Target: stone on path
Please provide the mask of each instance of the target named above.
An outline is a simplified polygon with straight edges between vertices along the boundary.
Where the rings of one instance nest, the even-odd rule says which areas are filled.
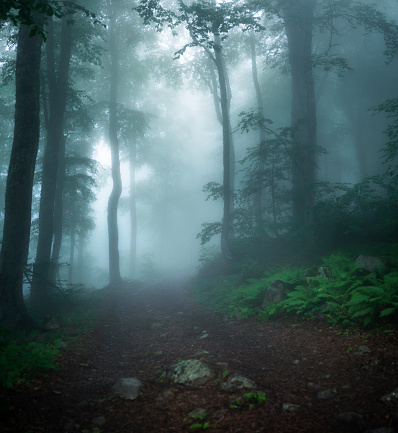
[[[201,360],[189,359],[190,360],[185,360],[171,366],[165,371],[165,377],[173,383],[194,387],[204,384],[215,376],[214,370]]]
[[[119,396],[122,398],[129,400],[133,400],[137,398],[140,393],[140,389],[143,383],[138,379],[134,378],[119,378],[115,384],[112,388],[112,393]]]
[[[337,390],[334,388],[330,389],[328,389],[323,391],[319,391],[317,394],[318,399],[325,400],[327,400],[333,398],[337,394]]]
[[[354,352],[355,355],[359,355],[360,356],[371,352],[371,351],[368,346],[364,345],[360,345],[362,346],[358,346]]]
[[[291,403],[283,403],[282,407],[283,411],[292,412],[293,412],[297,411],[300,407],[300,405]]]
[[[389,394],[385,395],[381,398],[382,401],[387,402],[394,401],[398,401],[398,387],[391,392]]]
[[[227,381],[222,383],[220,387],[222,391],[228,391],[233,392],[238,391],[244,389],[252,389],[252,390],[257,388],[256,384],[251,380],[243,376],[235,374],[229,377],[228,377]]]

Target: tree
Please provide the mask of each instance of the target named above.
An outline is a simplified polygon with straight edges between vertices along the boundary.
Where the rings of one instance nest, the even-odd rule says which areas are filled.
[[[40,69],[42,37],[38,35],[30,36],[33,27],[21,25],[19,29],[17,53],[16,74],[16,95],[14,137],[6,187],[5,216],[2,246],[0,256],[0,324],[14,327],[21,326],[25,327],[31,324],[24,304],[22,287],[23,283],[23,275],[26,267],[29,248],[33,180],[39,140],[40,124]]]
[[[292,164],[292,179],[293,219],[295,227],[307,228],[313,224],[313,215],[314,197],[313,186],[316,176],[316,114],[314,81],[312,69],[312,47],[313,17],[316,0],[298,0],[296,1],[282,1],[281,6],[288,43],[289,60],[292,78],[292,93],[291,114],[293,131]]]
[[[246,30],[260,27],[253,16],[254,11],[245,6],[228,3],[216,4],[212,1],[204,1],[194,2],[188,5],[180,0],[177,12],[165,9],[158,1],[146,0],[141,0],[139,5],[136,9],[144,19],[145,24],[154,22],[160,31],[165,25],[174,30],[178,25],[183,25],[190,35],[191,41],[175,53],[178,59],[189,47],[200,47],[204,49],[209,57],[214,63],[217,70],[223,133],[223,198],[224,202],[221,232],[221,248],[224,258],[231,261],[233,255],[230,246],[230,238],[233,227],[233,221],[231,213],[233,206],[233,186],[231,160],[232,149],[228,91],[227,84],[227,79],[223,55],[222,41],[226,39],[230,30],[238,26]]]
[[[117,107],[118,80],[119,68],[119,60],[118,31],[116,19],[117,9],[115,0],[109,0],[108,4],[110,13],[109,34],[109,47],[111,60],[110,71],[109,117],[109,142],[111,150],[111,162],[113,187],[108,202],[108,225],[109,247],[109,274],[110,284],[115,284],[119,283],[121,279],[120,270],[120,263],[118,241],[118,220],[117,216],[119,199],[122,191],[122,185],[120,167],[118,132]]]
[[[58,169],[60,159],[62,162],[61,149],[64,150],[64,120],[66,108],[70,61],[72,53],[72,27],[69,16],[65,15],[62,19],[61,40],[61,47],[58,64],[58,74],[57,76],[54,48],[54,26],[52,18],[48,23],[48,34],[46,48],[48,86],[49,92],[49,111],[46,148],[44,154],[39,219],[39,233],[35,263],[33,269],[33,274],[30,297],[32,306],[35,310],[44,312],[52,308],[50,295],[54,290],[57,263],[51,262],[51,254],[54,231],[54,213],[57,182],[59,178]]]
[[[393,22],[387,20],[385,16],[372,5],[362,2],[355,2],[351,0],[343,0],[338,2],[326,0],[278,0],[267,2],[260,0],[259,4],[267,14],[282,18],[287,42],[288,66],[291,73],[292,85],[291,119],[292,131],[292,185],[293,221],[296,233],[304,229],[306,239],[309,243],[313,242],[312,232],[314,199],[314,189],[316,178],[316,162],[318,150],[316,134],[317,126],[316,104],[313,69],[316,65],[327,71],[336,70],[340,76],[348,67],[347,60],[334,52],[336,46],[335,39],[340,35],[336,23],[339,20],[353,27],[362,26],[366,34],[376,32],[382,34],[384,39],[387,59],[391,59],[397,50],[398,26]],[[314,53],[312,45],[313,35],[316,30],[322,33],[327,30],[330,36],[323,53]]]

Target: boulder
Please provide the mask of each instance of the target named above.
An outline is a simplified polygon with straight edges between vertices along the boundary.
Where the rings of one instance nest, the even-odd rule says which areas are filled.
[[[228,377],[227,381],[222,383],[220,387],[222,391],[235,392],[244,389],[248,389],[252,390],[257,388],[256,384],[251,380],[243,376],[235,374],[229,377]]]
[[[190,360],[185,360],[171,366],[164,372],[165,377],[173,383],[194,387],[204,384],[215,376],[213,369],[201,360],[193,359],[188,359]]]
[[[385,263],[378,257],[359,255],[355,261],[355,267],[367,274],[370,273],[375,272],[378,270],[385,268]]]
[[[139,379],[133,378],[119,378],[115,384],[112,388],[112,393],[118,396],[128,400],[134,400],[139,396],[142,383]]]
[[[305,270],[304,276],[309,287],[318,287],[319,285],[319,280],[313,280],[313,278],[318,278],[328,280],[328,279],[332,279],[331,271],[327,267],[323,266],[319,267],[313,267]]]
[[[285,299],[287,291],[291,289],[291,284],[284,282],[280,280],[275,280],[267,287],[265,291],[262,306],[262,308],[268,307],[267,306],[272,303],[276,303],[280,302]]]

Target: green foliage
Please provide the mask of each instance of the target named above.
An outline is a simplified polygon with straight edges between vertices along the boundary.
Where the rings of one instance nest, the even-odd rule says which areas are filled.
[[[385,270],[372,273],[361,272],[355,267],[353,258],[360,254],[355,250],[351,255],[344,253],[333,254],[323,259],[323,267],[327,276],[318,276],[318,266],[309,269],[301,268],[285,268],[281,270],[268,270],[263,278],[250,278],[244,282],[238,272],[244,270],[244,261],[234,269],[235,273],[227,275],[217,274],[208,274],[206,278],[202,277],[194,285],[194,292],[197,300],[211,310],[232,318],[244,319],[253,318],[266,320],[285,314],[293,314],[305,319],[316,319],[326,320],[333,325],[354,326],[352,325],[373,326],[380,323],[384,324],[398,319],[398,273],[397,252],[398,244],[382,245],[377,248],[384,253],[381,257],[388,265]],[[268,305],[265,309],[261,308],[265,290],[274,280],[280,280],[291,285],[292,289],[288,291],[284,300]],[[209,262],[205,266],[210,267]]]
[[[374,279],[376,284],[379,283],[379,285],[362,286],[353,291],[351,298],[347,303],[348,311],[351,318],[361,320],[365,326],[377,322],[378,319],[389,316],[398,318],[398,272],[391,272],[393,273],[386,274],[380,282]]]
[[[266,397],[264,393],[260,391],[255,392],[251,392],[247,393],[242,396],[237,398],[231,403],[229,407],[233,409],[245,409],[252,410],[257,404],[257,406],[265,404],[266,400]]]
[[[246,319],[253,317],[261,316],[263,313],[260,307],[265,290],[271,282],[277,279],[295,285],[304,280],[304,271],[296,268],[286,268],[279,271],[274,271],[270,270],[266,277],[258,279],[252,278],[242,283],[242,274],[235,274],[226,276],[219,273],[218,276],[212,273],[206,277],[202,277],[195,282],[194,287],[194,292],[196,299],[212,311],[220,313],[228,317],[235,318]],[[245,271],[241,267],[238,271]]]
[[[207,414],[206,412],[201,412],[197,413],[193,412],[189,414],[188,414],[184,421],[186,421],[190,419],[195,419],[193,420],[197,421],[190,425],[189,429],[200,429],[205,430],[211,427],[213,427],[209,422],[205,421]]]
[[[3,327],[0,331],[0,388],[11,388],[18,383],[27,383],[36,375],[42,375],[51,369],[56,369],[55,361],[59,353],[55,346],[47,344],[43,344],[36,342],[20,343],[10,338],[11,335],[8,329]]]

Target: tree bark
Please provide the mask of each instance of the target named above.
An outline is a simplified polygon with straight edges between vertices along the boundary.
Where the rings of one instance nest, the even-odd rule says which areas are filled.
[[[316,114],[314,82],[312,68],[312,42],[313,16],[316,0],[281,1],[281,6],[287,36],[292,79],[292,103],[291,110],[293,137],[292,154],[292,198],[294,223],[297,228],[309,228],[313,222],[313,215],[314,195],[313,186],[316,176]]]
[[[31,303],[33,308],[39,312],[46,313],[51,306],[50,294],[54,289],[54,265],[51,261],[51,250],[53,238],[53,232],[55,196],[58,172],[58,164],[61,145],[63,139],[64,116],[66,105],[69,72],[72,44],[72,26],[68,24],[68,17],[64,16],[62,21],[61,50],[57,76],[54,57],[54,45],[53,22],[49,21],[48,33],[46,49],[47,57],[47,67],[49,90],[49,125],[47,133],[47,143],[44,154],[43,163],[43,174],[41,192],[39,216],[39,234],[31,291]]]
[[[250,38],[251,58],[253,82],[255,90],[257,106],[257,113],[262,120],[264,117],[263,101],[261,89],[259,82],[257,68],[257,62],[255,38],[254,31],[251,29]],[[263,224],[263,182],[259,182],[258,189],[256,192],[255,201],[255,219],[257,230],[262,232]],[[264,164],[261,159],[261,150],[265,144],[265,140],[266,136],[264,128],[259,124],[259,140],[260,156],[257,169],[262,179],[262,173],[264,169]]]
[[[61,142],[58,164],[58,172],[55,196],[54,203],[54,220],[53,224],[54,232],[54,238],[52,251],[51,260],[58,269],[59,263],[60,251],[62,243],[63,227],[63,193],[65,181],[65,168],[65,147],[66,137],[62,137]]]
[[[109,274],[110,284],[115,284],[119,283],[121,279],[120,270],[120,263],[118,241],[118,217],[117,215],[119,198],[121,197],[122,187],[119,154],[119,149],[117,119],[117,103],[118,75],[119,69],[118,64],[119,60],[118,33],[116,27],[116,8],[113,1],[110,1],[111,17],[109,27],[109,45],[111,60],[110,92],[109,111],[109,140],[111,151],[113,187],[108,202],[108,219],[109,255]]]
[[[72,220],[70,230],[70,250],[69,259],[68,280],[68,284],[72,284],[73,283],[74,271],[74,262],[75,250],[76,228],[76,221],[74,217],[72,216]],[[72,215],[74,214],[73,209],[72,210]],[[71,205],[74,207],[74,204]]]
[[[136,263],[137,241],[137,222],[136,199],[136,156],[137,152],[136,147],[136,143],[133,138],[130,143],[129,155],[130,175],[130,242],[130,248],[129,271],[129,276],[132,280],[136,274]]]
[[[215,34],[214,41],[215,62],[218,74],[220,91],[220,98],[222,119],[223,135],[223,191],[224,199],[223,216],[221,236],[221,250],[224,257],[228,261],[232,260],[232,253],[230,247],[230,238],[233,231],[233,221],[231,209],[233,209],[233,188],[231,162],[231,133],[228,94],[225,67],[222,55],[221,39],[219,34]]]
[[[16,95],[14,135],[5,193],[5,214],[2,245],[0,256],[0,325],[15,327],[21,326],[26,327],[30,325],[31,321],[26,310],[23,297],[23,275],[27,263],[30,235],[32,195],[33,182],[40,131],[40,70],[42,38],[37,35],[29,38],[30,28],[22,24],[19,29],[16,68]]]

